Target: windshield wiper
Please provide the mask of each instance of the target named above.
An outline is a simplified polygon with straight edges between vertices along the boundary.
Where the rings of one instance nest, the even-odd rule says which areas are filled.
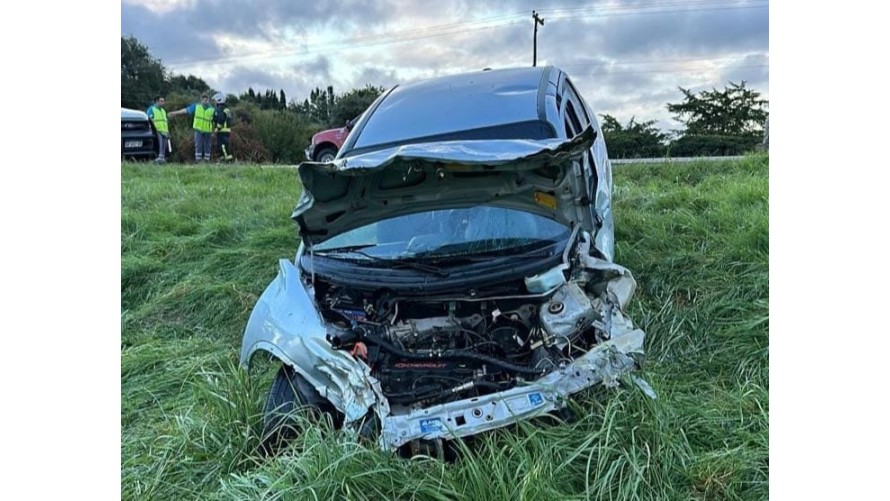
[[[327,249],[313,250],[309,251],[315,254],[324,255],[327,253],[348,253],[356,251],[378,245],[373,243],[368,243],[364,244],[361,244],[346,246],[331,248]]]
[[[450,274],[442,268],[435,266],[407,260],[386,258],[371,255],[357,249],[375,245],[373,244],[362,246],[344,247],[336,249],[325,250],[314,252],[314,254],[329,257],[334,254],[356,254],[377,262],[385,263],[394,269],[405,268],[409,268],[447,278]]]
[[[529,244],[506,247],[498,247],[476,246],[468,247],[464,245],[459,248],[440,248],[414,256],[428,262],[438,263],[447,262],[474,262],[489,261],[495,259],[520,258],[550,258],[557,254],[556,246],[563,243],[559,241],[543,240]]]

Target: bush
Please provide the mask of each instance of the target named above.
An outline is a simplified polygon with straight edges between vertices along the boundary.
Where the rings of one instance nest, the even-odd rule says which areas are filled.
[[[238,160],[253,163],[265,163],[271,161],[272,155],[257,133],[253,123],[248,121],[239,121],[232,128],[230,143],[232,150],[231,154]]]
[[[685,135],[671,142],[668,149],[669,155],[673,157],[694,156],[715,156],[742,155],[755,149],[756,145],[762,141],[762,137],[757,134],[733,135]]]
[[[273,110],[260,110],[252,118],[251,126],[255,132],[255,136],[268,151],[269,155],[268,161],[275,163],[285,163],[294,164],[305,160],[304,152],[317,128],[302,117],[291,111]]]
[[[604,136],[610,158],[646,158],[661,157],[665,155],[666,149],[665,145],[636,133],[625,131],[614,131],[604,132]]]
[[[237,160],[255,163],[278,163],[295,164],[304,161],[304,150],[309,144],[314,133],[322,128],[318,125],[311,122],[291,111],[279,110],[260,110],[254,104],[246,103],[229,108],[234,120],[231,135],[231,153]],[[178,116],[170,118],[173,153],[170,157],[171,161],[189,163],[194,162],[194,133],[192,127],[192,116]],[[213,159],[217,158],[216,139],[213,139]]]

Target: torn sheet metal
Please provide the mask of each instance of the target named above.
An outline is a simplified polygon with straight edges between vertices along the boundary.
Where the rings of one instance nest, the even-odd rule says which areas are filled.
[[[362,418],[372,407],[381,412],[388,412],[388,405],[382,396],[369,368],[346,352],[333,350],[326,339],[327,329],[316,307],[310,289],[299,280],[299,273],[294,264],[286,260],[280,260],[278,275],[261,296],[248,322],[241,348],[241,366],[247,366],[253,354],[260,350],[268,351],[292,367],[309,381],[322,396],[327,399],[346,416],[346,423]]]

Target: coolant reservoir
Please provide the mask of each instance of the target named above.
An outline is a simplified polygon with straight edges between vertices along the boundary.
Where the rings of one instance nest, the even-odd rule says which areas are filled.
[[[541,306],[539,314],[544,329],[551,335],[568,337],[583,326],[588,326],[595,320],[597,316],[590,300],[584,292],[576,283],[572,282],[562,287],[552,296],[551,300]]]

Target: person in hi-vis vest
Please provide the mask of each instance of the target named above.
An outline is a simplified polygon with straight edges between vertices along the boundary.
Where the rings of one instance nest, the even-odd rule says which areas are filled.
[[[193,116],[193,128],[195,132],[195,162],[203,161],[208,162],[211,160],[211,141],[213,129],[212,123],[215,107],[211,104],[207,94],[201,94],[201,103],[194,103],[185,108],[171,112],[167,115],[170,117],[186,113]]]
[[[146,113],[154,126],[157,136],[158,152],[157,163],[166,163],[166,155],[170,148],[169,135],[169,128],[166,110],[164,109],[165,99],[161,96],[157,96],[147,110]]]

